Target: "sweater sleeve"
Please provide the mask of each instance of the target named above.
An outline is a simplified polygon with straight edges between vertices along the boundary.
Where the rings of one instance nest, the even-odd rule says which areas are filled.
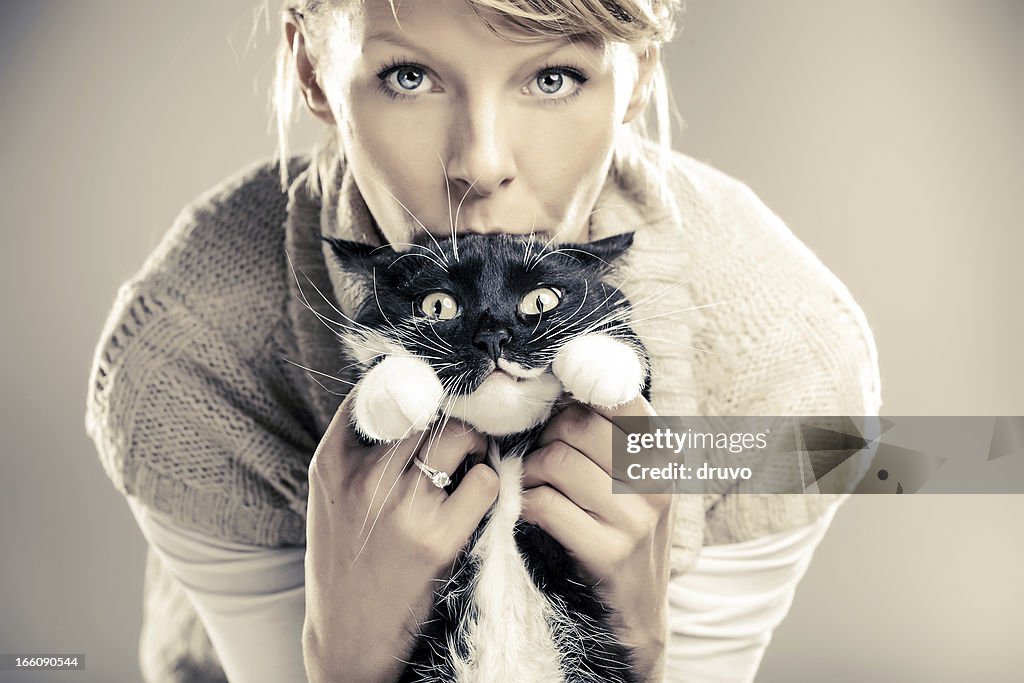
[[[219,539],[262,546],[303,545],[308,463],[316,444],[305,430],[290,401],[287,387],[276,373],[272,338],[254,341],[252,354],[224,337],[211,322],[194,315],[182,294],[170,288],[154,289],[131,281],[121,288],[96,352],[88,391],[86,427],[95,444],[103,467],[118,491],[169,517],[184,528]]]
[[[812,523],[742,542],[704,547],[690,571],[672,579],[668,588],[670,640],[666,652],[666,681],[695,681],[731,683],[753,681],[774,631],[788,614],[798,585],[808,568],[815,551],[825,534],[840,503],[836,500]]]
[[[795,416],[878,416],[881,406],[881,384],[876,345],[867,318],[845,285],[744,183],[706,172],[713,181],[713,229],[700,248],[701,259],[719,276],[693,280],[697,302],[733,301],[729,306],[708,307],[694,345],[717,352],[696,357],[697,384],[705,388],[700,411],[706,415]],[[853,490],[868,468],[873,454],[868,448],[839,465],[828,477],[827,493],[789,494],[761,494],[745,491],[742,483],[723,494],[705,494],[705,546],[745,541],[813,522],[844,494]]]
[[[271,682],[306,681],[301,642],[305,610],[304,581],[304,550],[300,548],[267,548],[217,540],[181,529],[169,518],[146,508],[129,496],[128,502],[144,536],[167,570],[183,589],[194,607],[215,649],[228,681]]]

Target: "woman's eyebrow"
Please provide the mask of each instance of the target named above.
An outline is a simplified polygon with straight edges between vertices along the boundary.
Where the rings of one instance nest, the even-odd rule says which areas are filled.
[[[534,54],[519,60],[524,63],[547,57],[563,49],[572,46],[577,48],[584,47],[597,51],[601,49],[593,37],[582,35],[567,35],[563,37],[554,38],[536,43],[538,48]],[[365,39],[368,43],[372,41],[386,42],[412,51],[419,52],[433,59],[444,61],[440,56],[432,53],[430,49],[416,43],[405,35],[389,30],[382,30],[367,34]]]
[[[408,40],[401,34],[386,30],[371,33],[366,36],[366,42],[379,41],[391,43],[403,47],[413,50],[420,50],[423,48]]]

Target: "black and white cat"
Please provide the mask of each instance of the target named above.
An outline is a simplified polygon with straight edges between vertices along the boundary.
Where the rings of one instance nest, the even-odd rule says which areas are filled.
[[[499,475],[499,497],[457,560],[449,582],[436,592],[433,613],[425,624],[402,681],[487,682],[635,682],[629,649],[615,639],[609,622],[610,614],[593,588],[585,583],[567,552],[539,527],[520,521],[522,462],[564,392],[589,405],[614,406],[649,393],[649,360],[641,342],[628,326],[630,304],[622,293],[603,280],[632,243],[631,232],[594,242],[546,247],[522,237],[507,235],[464,235],[456,240],[420,237],[404,251],[327,238],[342,268],[365,283],[366,299],[339,337],[362,370],[354,390],[353,419],[356,430],[371,441],[390,441],[413,435],[448,417],[458,418],[490,437],[488,461]]]

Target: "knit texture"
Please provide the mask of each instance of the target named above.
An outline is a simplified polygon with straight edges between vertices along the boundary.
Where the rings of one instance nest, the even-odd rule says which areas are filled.
[[[290,192],[280,192],[277,165],[262,163],[221,184],[186,208],[139,272],[121,287],[99,342],[89,383],[86,427],[116,490],[174,518],[182,527],[228,540],[270,547],[304,545],[308,462],[348,386],[327,376],[352,379],[335,336],[308,308],[330,317],[353,311],[356,286],[332,264],[320,234],[376,243],[380,234],[343,163],[329,145],[319,151],[315,164],[304,158],[292,160]],[[600,197],[590,228],[592,240],[628,230],[637,232],[618,282],[636,307],[634,327],[653,357],[652,404],[661,415],[876,415],[881,405],[877,357],[868,323],[846,289],[744,184],[677,153],[667,179],[673,202],[646,193],[644,179],[655,170],[644,156],[616,164]],[[722,494],[679,495],[672,554],[674,576],[691,566],[702,545],[737,542],[812,522],[836,495],[756,495],[735,488]],[[149,557],[140,655],[147,681],[223,681],[217,658],[183,590]],[[863,473],[864,459],[852,458],[829,477],[851,486]]]

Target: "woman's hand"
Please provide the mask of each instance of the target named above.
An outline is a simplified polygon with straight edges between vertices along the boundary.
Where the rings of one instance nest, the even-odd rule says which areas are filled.
[[[335,415],[310,463],[305,570],[306,614],[302,638],[305,663],[310,680],[383,681],[399,677],[422,622],[428,617],[436,581],[442,578],[495,499],[498,491],[497,474],[481,463],[471,468],[451,497],[431,483],[417,468],[408,466],[415,454],[434,468],[452,473],[468,455],[485,453],[486,441],[482,436],[453,419],[431,442],[430,435],[417,435],[395,443],[363,447],[351,431],[350,401],[347,397]]]
[[[637,653],[639,673],[647,680],[661,681],[667,630],[667,590],[670,566],[669,557],[673,520],[673,496],[668,494],[612,494],[612,436],[615,429],[611,416],[655,416],[655,412],[648,402],[640,397],[614,409],[591,409],[575,402],[554,417],[541,434],[538,449],[525,458],[523,519],[538,525],[564,546],[617,614],[615,628],[620,639]]]

